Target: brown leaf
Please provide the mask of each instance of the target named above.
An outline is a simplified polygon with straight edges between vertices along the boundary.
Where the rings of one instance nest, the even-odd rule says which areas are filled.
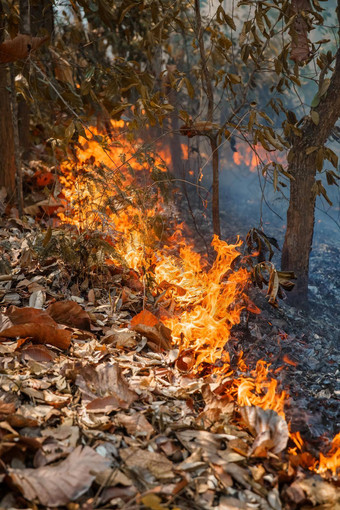
[[[1,416],[15,413],[15,411],[16,409],[14,404],[12,403],[8,403],[4,402],[1,398],[0,403],[0,414]]]
[[[21,350],[21,360],[32,360],[38,362],[50,362],[55,358],[55,354],[43,345],[31,345]]]
[[[55,321],[43,310],[30,307],[19,308],[15,306],[11,306],[8,310],[6,314],[10,319],[13,325],[18,325],[30,323],[38,323],[41,325],[53,326],[56,327],[57,325]]]
[[[139,412],[129,415],[122,413],[118,413],[115,417],[115,421],[121,426],[125,427],[128,433],[136,437],[141,437],[145,436],[149,437],[154,432],[153,428],[147,420],[144,415]]]
[[[94,412],[108,412],[122,408],[127,408],[139,397],[136,393],[130,389],[127,382],[123,376],[120,368],[118,364],[103,364],[94,368],[93,366],[87,366],[81,369],[76,378],[76,382],[82,393],[83,402],[87,404],[87,410]]]
[[[89,316],[87,312],[82,309],[80,305],[73,301],[63,301],[61,302],[56,302],[50,305],[47,310],[47,313],[58,323],[84,330],[89,331],[91,330],[91,321]]]
[[[78,446],[66,459],[55,466],[46,466],[35,469],[9,469],[9,473],[12,483],[17,486],[27,500],[32,501],[37,500],[46,507],[50,506],[53,507],[67,505],[70,501],[74,501],[87,491],[90,487],[95,478],[97,473],[105,470],[111,462],[97,453],[91,448],[87,446],[84,447]]]
[[[145,336],[149,340],[153,343],[165,350],[169,350],[171,346],[171,331],[160,322],[152,313],[147,310],[143,310],[132,319],[130,323],[131,329]]]
[[[309,57],[310,53],[310,43],[308,37],[308,27],[307,23],[301,15],[297,15],[289,32],[292,40],[291,43],[291,47],[290,58],[294,61],[300,64],[304,63]]]
[[[66,349],[70,346],[71,338],[71,332],[66,330],[59,329],[49,326],[32,323],[28,323],[11,327],[5,330],[0,333],[0,338],[7,338],[28,337],[41,344],[49,344],[59,348],[60,349]]]
[[[132,470],[142,478],[150,483],[150,474],[158,480],[172,480],[174,476],[172,469],[172,462],[170,461],[162,454],[135,447],[130,447],[120,450],[120,455],[127,467]]]
[[[41,37],[32,37],[31,35],[23,34],[18,34],[14,39],[3,42],[0,46],[0,63],[6,63],[13,62],[17,60],[21,60],[27,58],[30,53],[35,50],[39,48],[43,43],[49,39],[49,36]]]
[[[265,410],[259,407],[253,406],[245,406],[240,409],[240,413],[244,421],[252,434],[256,436],[251,452],[251,456],[266,456],[268,451],[270,451],[276,454],[280,452],[286,448],[289,437],[288,425],[285,420],[272,410]]]

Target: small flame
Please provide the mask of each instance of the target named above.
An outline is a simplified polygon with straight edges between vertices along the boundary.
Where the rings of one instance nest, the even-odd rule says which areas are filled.
[[[321,474],[326,472],[327,470],[331,471],[334,476],[336,476],[337,472],[340,468],[340,432],[334,438],[331,444],[329,451],[325,454],[320,453],[319,465],[317,469],[317,473]]]

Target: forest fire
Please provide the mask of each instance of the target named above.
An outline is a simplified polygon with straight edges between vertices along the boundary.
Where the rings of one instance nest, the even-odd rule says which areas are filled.
[[[61,220],[82,230],[86,229],[100,231],[114,248],[113,260],[117,261],[117,255],[125,261],[126,266],[138,272],[145,288],[150,275],[156,284],[150,289],[158,300],[160,320],[171,330],[173,342],[186,357],[191,374],[219,376],[221,394],[243,406],[255,406],[276,411],[280,416],[285,417],[284,408],[288,395],[278,390],[278,383],[270,374],[270,365],[259,359],[255,370],[250,372],[240,352],[236,367],[231,365],[230,355],[225,347],[231,335],[231,328],[240,322],[241,312],[248,306],[245,293],[250,273],[244,268],[233,269],[234,260],[240,255],[238,249],[242,243],[228,244],[215,236],[211,243],[216,255],[212,266],[194,250],[192,244],[183,237],[181,225],[172,225],[173,232],[170,236],[166,224],[167,206],[155,182],[161,173],[166,178],[165,154],[143,154],[140,144],[133,144],[117,134],[117,139],[109,146],[98,143],[98,133],[92,128],[87,140],[81,137],[72,157],[61,164],[63,192],[67,203],[63,212],[59,214]],[[330,471],[335,475],[340,465],[340,434],[334,440],[328,454],[320,456],[319,463],[315,460],[310,468],[320,474]],[[303,447],[301,436],[291,435],[297,449],[291,449],[292,454]],[[294,362],[287,357],[286,362],[294,367]],[[233,382],[224,384],[224,379]]]
[[[284,165],[287,163],[283,154],[277,151],[273,152],[269,152],[264,149],[261,144],[257,144],[254,148],[249,144],[245,142],[237,143],[237,151],[233,152],[233,161],[235,165],[240,166],[242,165],[248,167],[250,172],[255,173],[260,166],[266,165],[273,160]],[[275,157],[273,159],[273,153]]]

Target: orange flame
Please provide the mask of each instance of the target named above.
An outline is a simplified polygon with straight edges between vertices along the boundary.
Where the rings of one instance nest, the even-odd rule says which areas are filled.
[[[149,269],[158,289],[166,289],[159,301],[166,315],[163,321],[171,330],[174,343],[178,345],[181,352],[190,350],[193,354],[192,373],[202,373],[209,366],[208,372],[225,375],[234,373],[230,365],[230,358],[225,346],[229,339],[232,327],[240,322],[240,316],[247,303],[244,299],[244,292],[249,280],[249,273],[245,268],[233,269],[232,264],[239,255],[240,240],[230,245],[215,236],[212,242],[216,255],[214,263],[209,267],[208,262],[193,250],[182,234],[183,226],[179,225],[175,228],[172,236],[161,242],[162,233],[156,235],[156,226],[164,233],[168,215],[167,208],[151,177],[156,173],[158,178],[164,179],[165,163],[169,161],[169,151],[158,151],[157,155],[148,155],[144,158],[140,157],[141,143],[129,142],[117,133],[115,142],[105,146],[105,152],[97,140],[101,133],[92,127],[87,139],[81,137],[73,155],[61,164],[63,192],[67,202],[66,210],[59,214],[61,220],[75,226],[80,230],[89,229],[103,232],[104,239],[110,239],[115,251],[124,259],[127,266],[141,272],[141,279]],[[275,410],[282,415],[286,394],[278,392],[277,381],[269,377],[269,365],[261,360],[254,371],[248,376],[236,377],[228,392],[241,405],[255,405]],[[238,372],[244,372],[248,369],[240,355],[237,368]]]
[[[334,476],[336,476],[337,472],[340,468],[340,432],[334,438],[331,444],[331,446],[327,454],[320,453],[319,465],[316,471],[320,474],[324,473],[328,470],[331,471]]]

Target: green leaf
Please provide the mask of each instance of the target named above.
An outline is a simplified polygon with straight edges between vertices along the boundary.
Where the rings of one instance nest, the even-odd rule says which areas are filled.
[[[314,108],[318,106],[320,102],[320,96],[319,91],[314,97],[311,104],[311,107]]]
[[[330,83],[330,79],[329,78],[325,78],[327,79],[324,79],[321,85],[319,92],[319,96],[321,97],[326,94],[327,91],[329,87]]]
[[[317,125],[319,124],[319,113],[313,110],[311,113],[311,118],[314,124]]]

